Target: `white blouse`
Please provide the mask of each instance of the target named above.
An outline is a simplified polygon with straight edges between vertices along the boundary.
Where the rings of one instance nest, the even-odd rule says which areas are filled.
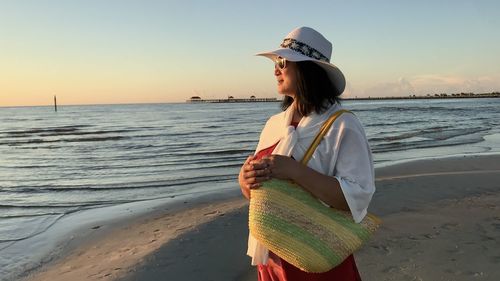
[[[371,152],[363,127],[355,115],[348,113],[343,113],[337,119],[316,149],[308,163],[307,166],[323,174],[335,177],[339,182],[355,222],[360,222],[365,215],[375,189],[374,178],[374,170]],[[300,160],[318,133],[324,122],[335,112],[343,108],[339,105],[333,105],[322,114],[312,113],[308,116],[302,118],[296,129],[290,125],[293,115],[293,105],[285,111],[271,117],[267,122],[262,132],[256,149],[256,153],[279,142],[272,154],[291,156],[295,159]],[[252,265],[267,264],[268,256],[268,249],[261,244],[250,233],[249,237],[247,254],[252,257]]]

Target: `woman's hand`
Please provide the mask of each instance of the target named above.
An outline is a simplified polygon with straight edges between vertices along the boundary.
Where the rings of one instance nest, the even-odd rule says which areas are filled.
[[[327,204],[335,208],[348,211],[349,208],[338,181],[335,177],[324,175],[296,161],[290,157],[279,155],[271,155],[263,157],[261,160],[255,160],[254,156],[249,156],[240,170],[239,181],[242,193],[248,199],[250,199],[250,189],[259,188],[263,182],[271,178],[276,178],[286,180],[292,180],[321,200]]]
[[[250,155],[245,162],[240,170],[239,178],[239,182],[242,192],[245,197],[249,199],[250,195],[250,189],[260,188],[262,182],[267,181],[270,177],[270,171],[268,161],[264,160],[255,160],[255,156]]]
[[[299,169],[301,164],[292,158],[290,157],[279,155],[272,155],[262,158],[269,165],[271,172],[271,177],[286,180],[291,179],[298,174]]]
[[[349,211],[349,207],[341,188],[339,181],[334,177],[322,174],[294,160],[293,158],[279,155],[271,155],[263,158],[269,165],[271,172],[271,177],[286,180],[292,180],[303,188],[311,193],[315,197],[332,207],[343,210]]]

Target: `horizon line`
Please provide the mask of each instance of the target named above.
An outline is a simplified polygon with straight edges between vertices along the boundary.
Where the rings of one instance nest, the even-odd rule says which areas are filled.
[[[392,96],[378,97],[374,96],[362,97],[349,97],[341,98],[341,100],[390,100],[413,99],[451,99],[474,98],[500,98],[500,92],[496,91],[486,93],[480,93],[476,94],[471,92],[465,93],[466,92],[449,94],[444,93],[438,94],[429,94],[421,96],[414,95],[402,96]],[[183,101],[161,102],[142,102],[120,103],[102,103],[62,104],[58,103],[57,105],[58,107],[67,106],[100,106],[123,105],[147,105],[170,104],[190,104],[189,99]],[[53,107],[55,104],[45,104],[43,105],[0,105],[0,108],[8,108],[31,107]],[[281,99],[276,99],[276,103],[282,101]],[[218,100],[225,100],[223,98]]]

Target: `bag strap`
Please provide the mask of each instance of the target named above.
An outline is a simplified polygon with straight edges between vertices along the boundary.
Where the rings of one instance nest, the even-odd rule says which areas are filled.
[[[322,140],[324,136],[328,131],[331,126],[340,115],[344,113],[353,113],[350,111],[342,109],[337,111],[330,116],[323,124],[319,132],[304,155],[301,161],[302,164],[306,165],[307,163],[310,159],[316,148]]]

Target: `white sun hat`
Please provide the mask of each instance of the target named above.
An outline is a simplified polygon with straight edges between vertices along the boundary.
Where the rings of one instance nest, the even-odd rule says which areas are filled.
[[[330,80],[340,93],[344,91],[346,83],[344,75],[335,65],[330,62],[332,51],[332,43],[317,31],[308,27],[299,27],[290,32],[285,38],[281,44],[279,49],[270,52],[258,53],[257,55],[267,57],[274,61],[278,57],[282,57],[292,62],[311,61],[322,67],[326,72]]]

